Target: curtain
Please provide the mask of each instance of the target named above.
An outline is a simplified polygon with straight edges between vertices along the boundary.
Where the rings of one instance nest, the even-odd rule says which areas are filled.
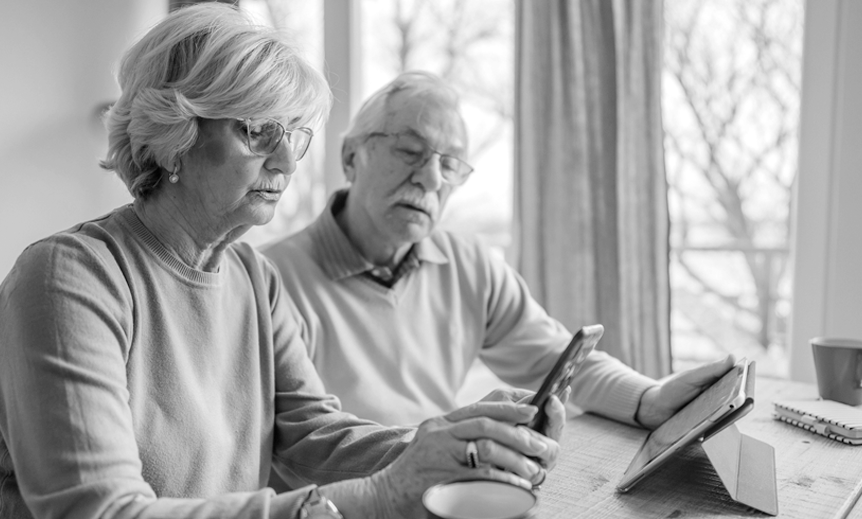
[[[515,175],[516,261],[535,298],[556,318],[572,330],[586,324],[601,323],[607,328],[599,347],[646,375],[660,377],[670,373],[668,212],[660,106],[662,0],[518,0],[516,22],[516,171]]]

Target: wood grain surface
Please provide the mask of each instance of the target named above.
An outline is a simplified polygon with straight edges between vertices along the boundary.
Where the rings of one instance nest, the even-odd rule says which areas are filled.
[[[615,487],[646,435],[646,431],[589,414],[585,414],[571,418],[561,441],[563,449],[560,459],[539,493],[540,502],[536,519],[575,518],[696,518],[719,517],[771,517],[732,500],[699,445],[690,447],[624,494],[617,493]],[[862,512],[855,506],[862,490],[862,447],[843,444],[773,419],[773,402],[778,399],[817,398],[815,385],[759,377],[755,388],[755,408],[737,423],[741,432],[772,445],[775,451],[780,518],[843,518],[862,519]]]

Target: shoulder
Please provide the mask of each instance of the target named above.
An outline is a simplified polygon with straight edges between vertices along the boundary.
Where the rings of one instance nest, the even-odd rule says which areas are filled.
[[[507,267],[503,254],[493,250],[477,236],[462,234],[447,230],[437,230],[427,239],[444,254],[452,266],[462,271],[488,271]]]
[[[274,242],[265,245],[260,248],[261,253],[271,259],[278,263],[281,258],[292,258],[309,256],[312,251],[313,242],[311,229],[307,227],[303,230]]]
[[[329,278],[324,271],[325,267],[331,256],[327,256],[329,249],[314,235],[314,231],[310,226],[297,233],[261,248],[261,252],[279,272],[282,281],[290,292],[303,291],[307,285],[315,286],[326,282]]]
[[[269,290],[279,283],[279,273],[272,260],[261,252],[257,250],[249,244],[244,242],[238,242],[231,245],[231,249],[239,265],[247,274],[253,285],[265,286]]]
[[[122,229],[109,222],[97,220],[84,223],[42,239],[28,246],[20,255],[0,286],[0,304],[16,308],[16,312],[40,313],[45,317],[67,304],[58,301],[72,301],[94,305],[105,304],[104,308],[113,313],[121,313],[128,305],[131,299]]]
[[[441,229],[437,229],[430,235],[428,239],[449,257],[462,257],[469,256],[478,258],[486,255],[490,252],[488,248],[477,236],[459,233],[449,230]]]
[[[248,278],[251,285],[251,289],[255,296],[257,304],[268,311],[274,320],[283,323],[289,323],[290,328],[305,326],[292,295],[287,291],[283,285],[281,273],[271,259],[245,242],[240,242],[232,245],[232,250],[244,273]]]
[[[125,232],[112,213],[99,218],[80,223],[70,228],[39,240],[30,245],[21,253],[11,271],[22,276],[32,272],[39,276],[51,276],[70,271],[89,270],[94,271],[101,270],[119,273]]]

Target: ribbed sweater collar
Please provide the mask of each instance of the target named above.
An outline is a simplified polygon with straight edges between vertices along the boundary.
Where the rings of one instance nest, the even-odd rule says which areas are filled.
[[[162,243],[143,223],[135,212],[131,204],[118,210],[118,216],[145,248],[160,260],[171,271],[183,278],[193,283],[203,285],[219,285],[225,270],[225,262],[223,261],[218,272],[206,272],[195,269],[187,265],[166,248]]]

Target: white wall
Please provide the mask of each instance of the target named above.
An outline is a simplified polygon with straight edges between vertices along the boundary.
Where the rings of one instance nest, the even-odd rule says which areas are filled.
[[[862,338],[862,60],[859,55],[862,47],[862,2],[855,0],[807,0],[805,24],[799,168],[796,196],[795,235],[795,266],[791,339],[791,379],[814,381],[813,361],[808,339],[824,335]]]
[[[105,133],[94,113],[98,105],[115,99],[118,92],[113,75],[114,65],[125,48],[167,12],[167,0],[27,0],[18,2],[4,2],[0,25],[0,109],[4,120],[0,128],[0,280],[6,275],[23,248],[37,239],[103,213],[131,199],[122,183],[113,174],[98,168],[98,159],[105,155]]]

